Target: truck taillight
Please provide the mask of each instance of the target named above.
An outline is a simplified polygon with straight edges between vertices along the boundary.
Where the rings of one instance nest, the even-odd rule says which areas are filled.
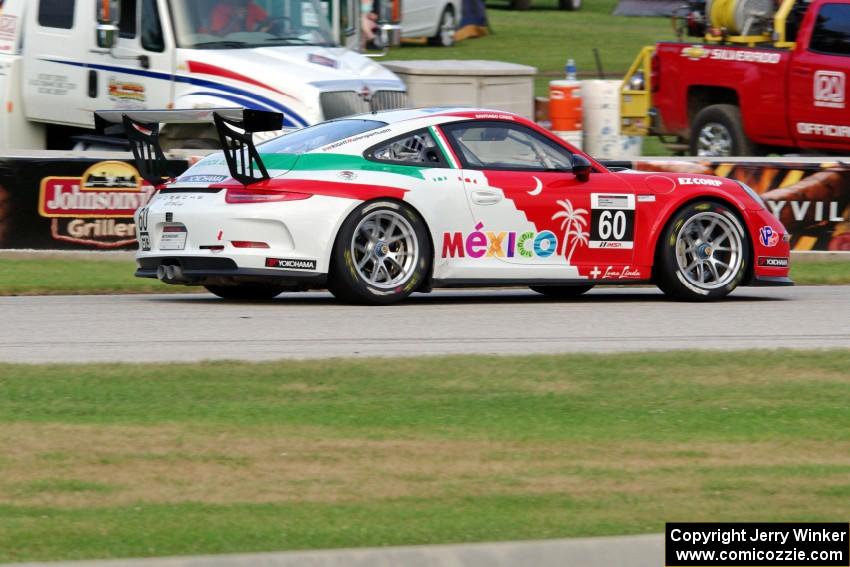
[[[306,199],[312,196],[311,194],[281,191],[261,191],[246,189],[228,189],[225,196],[225,201],[230,204],[262,203],[301,200]]]
[[[651,73],[650,79],[652,92],[658,92],[660,89],[660,84],[661,72],[659,60],[657,51],[652,54],[650,63]]]

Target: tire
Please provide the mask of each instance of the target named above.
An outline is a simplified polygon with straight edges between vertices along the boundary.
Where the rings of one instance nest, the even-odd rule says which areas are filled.
[[[690,139],[690,153],[695,156],[714,157],[749,156],[758,154],[758,148],[747,137],[743,130],[740,108],[734,105],[726,104],[717,104],[703,108],[695,117],[691,128]]]
[[[530,286],[530,289],[547,297],[560,299],[564,299],[576,297],[585,293],[594,287],[593,283],[588,285],[570,285],[536,286]]]
[[[456,25],[455,15],[452,7],[448,4],[444,9],[440,17],[439,23],[436,35],[428,39],[430,45],[445,47],[451,47],[454,43],[454,36]]]
[[[510,0],[510,9],[524,11],[529,9],[531,5],[531,0]]]
[[[582,0],[559,0],[559,8],[563,10],[572,11],[576,11],[581,8]]]
[[[345,302],[372,305],[387,305],[401,301],[417,289],[426,280],[430,270],[432,253],[427,229],[424,222],[418,214],[406,204],[388,200],[378,200],[361,205],[345,220],[338,233],[331,256],[329,283],[329,289],[334,296]]]
[[[204,286],[208,291],[221,298],[230,300],[251,301],[260,301],[272,299],[287,289],[286,287],[270,285],[256,284],[240,284],[228,286],[216,286],[212,285]]]
[[[747,273],[750,259],[750,244],[742,223],[729,206],[710,201],[699,201],[688,205],[676,213],[669,221],[661,237],[656,254],[655,279],[659,288],[672,298],[689,301],[709,301],[725,297],[737,287]]]

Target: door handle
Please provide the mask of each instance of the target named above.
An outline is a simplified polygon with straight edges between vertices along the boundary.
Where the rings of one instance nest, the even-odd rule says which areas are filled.
[[[492,191],[487,191],[477,190],[472,192],[471,199],[474,203],[481,205],[492,205],[502,201],[502,194]]]

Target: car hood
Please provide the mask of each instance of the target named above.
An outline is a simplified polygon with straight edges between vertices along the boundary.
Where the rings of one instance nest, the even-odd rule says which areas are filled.
[[[307,84],[323,83],[341,81],[358,81],[367,84],[387,82],[381,87],[404,89],[404,84],[396,75],[371,59],[348,49],[313,46],[280,46],[245,49],[211,50],[185,50],[185,56],[190,72],[195,72],[192,63],[201,63],[201,72],[210,70],[210,66],[231,71],[282,90],[291,89],[294,83]]]

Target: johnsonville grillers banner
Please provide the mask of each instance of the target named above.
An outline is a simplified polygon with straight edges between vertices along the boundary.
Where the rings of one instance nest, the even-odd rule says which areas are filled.
[[[29,157],[0,158],[0,249],[116,250],[137,248],[133,212],[148,201],[155,190],[141,178],[131,160],[109,160],[85,158],[48,158],[44,152]],[[178,161],[181,166],[185,170],[186,162]]]
[[[789,161],[790,158],[765,158],[759,162],[737,160],[733,163],[717,161],[675,161],[671,160],[644,161],[640,160],[624,163],[640,171],[657,171],[712,174],[744,182],[760,194],[773,214],[779,218],[792,236],[792,249],[799,251],[839,251],[850,252],[850,162]]]

